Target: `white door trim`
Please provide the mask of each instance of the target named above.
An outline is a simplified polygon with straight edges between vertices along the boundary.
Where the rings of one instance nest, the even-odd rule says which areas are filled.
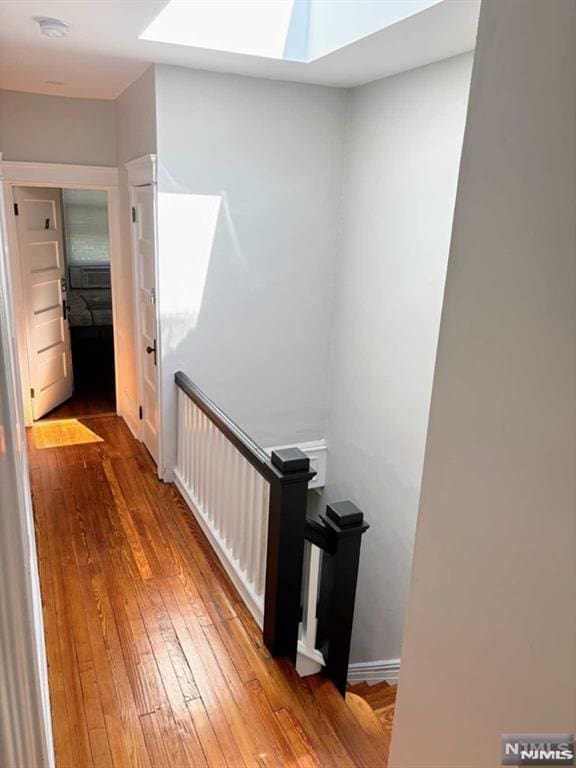
[[[168,479],[164,461],[165,453],[163,443],[162,414],[162,355],[159,304],[159,277],[157,223],[156,193],[155,195],[155,273],[156,293],[155,298],[156,332],[157,378],[158,458],[157,471],[159,478],[164,480]],[[151,185],[157,194],[157,157],[153,153],[127,162],[124,166],[127,176],[130,209],[135,205],[135,190],[139,187]],[[135,340],[138,375],[138,391],[139,403],[143,402],[142,382],[143,372],[143,351],[140,346],[139,289],[138,281],[136,245],[132,229],[130,234],[133,283]],[[142,422],[140,422],[138,438],[142,441]]]
[[[137,186],[146,185],[152,183],[156,183],[157,179],[157,159],[156,155],[150,154],[127,162],[124,166],[127,172],[128,182],[129,186]]]
[[[119,182],[119,173],[117,167],[79,165],[29,162],[8,161],[0,159],[4,179],[17,185],[66,187],[68,186],[93,188],[104,187],[117,187]]]
[[[16,329],[13,310],[14,303],[6,242],[6,221],[2,189],[0,189],[0,341],[2,364],[0,374],[7,420],[0,428],[0,449],[6,457],[12,457],[14,466],[12,476],[17,504],[13,504],[0,515],[0,582],[12,586],[4,594],[5,610],[0,613],[0,665],[7,673],[1,677],[5,687],[0,693],[0,721],[4,730],[2,741],[10,759],[21,759],[23,765],[40,765],[53,768],[55,764],[50,711],[50,701],[41,599],[25,436],[22,425],[23,415],[19,394],[20,382],[15,344]]]
[[[3,189],[3,212],[6,225],[8,260],[13,293],[14,317],[21,375],[25,425],[29,426],[33,423],[30,390],[29,359],[24,319],[23,291],[19,267],[18,239],[15,220],[11,209],[13,202],[13,186],[29,186],[83,189],[97,189],[107,191],[111,266],[112,306],[113,318],[121,316],[118,304],[121,280],[121,240],[119,190],[119,171],[116,167],[91,166],[28,162],[3,161],[0,153],[0,179]],[[124,417],[122,402],[121,369],[118,357],[120,347],[118,323],[113,323],[116,378],[116,411]]]

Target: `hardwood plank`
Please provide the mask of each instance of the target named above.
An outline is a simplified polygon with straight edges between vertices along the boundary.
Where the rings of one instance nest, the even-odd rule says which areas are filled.
[[[288,709],[282,709],[275,712],[275,716],[281,728],[283,733],[296,757],[297,765],[301,768],[319,768],[320,764],[314,752],[312,745],[308,739],[304,730],[299,722]]]
[[[76,580],[71,561],[71,551],[66,547],[56,549],[58,541],[66,541],[66,509],[65,498],[62,490],[54,490],[52,494],[50,509],[54,534],[51,540],[53,548],[51,557],[54,576],[54,599],[61,658],[64,672],[63,678],[69,737],[71,743],[74,765],[93,766],[85,709],[85,704],[77,658],[77,651],[74,639],[75,624],[78,619],[73,610],[73,604],[69,601],[70,585],[66,578]]]
[[[244,768],[296,766],[303,768],[385,767],[386,741],[379,742],[377,722],[345,702],[327,679],[300,678],[287,660],[271,658],[263,643],[262,635],[176,489],[157,480],[152,460],[115,415],[77,419],[94,437],[81,430],[53,421],[49,430],[30,429],[28,439],[49,672],[57,768]],[[379,705],[390,692],[371,691]]]
[[[178,579],[173,578],[163,581],[169,588],[162,591],[163,598],[179,640],[195,678],[200,694],[229,765],[234,766],[250,766],[254,754],[243,733],[238,733],[232,697],[227,694],[227,686],[217,666],[208,643],[202,633],[202,629],[195,619],[195,614],[187,602],[186,594]],[[249,758],[247,763],[243,757]]]
[[[202,697],[191,701],[187,702],[187,706],[194,724],[207,764],[212,768],[226,768],[229,764],[224,755],[217,736],[209,716],[207,712]]]
[[[389,736],[384,729],[376,713],[365,699],[353,693],[346,694],[346,704],[353,714],[363,730],[368,736],[376,751],[380,753],[385,748],[387,758],[390,742]]]
[[[32,486],[34,498],[35,520],[39,565],[45,633],[45,638],[49,677],[50,698],[53,715],[59,726],[54,729],[54,744],[57,763],[60,768],[73,768],[74,762],[70,729],[66,704],[66,696],[64,686],[64,670],[58,632],[58,624],[54,581],[58,574],[57,565],[52,562],[52,554],[50,544],[53,538],[46,534],[53,529],[50,511],[46,508],[50,491],[41,492],[42,475],[38,469],[32,476]]]
[[[77,506],[81,511],[84,550],[76,549],[77,562],[83,563],[79,570],[83,599],[88,623],[90,642],[98,674],[98,682],[109,741],[115,765],[120,767],[150,768],[147,752],[121,649],[114,618],[104,592],[101,563],[99,552],[104,545],[104,539],[99,527],[100,520],[87,498],[88,494],[78,480],[76,486],[76,496]],[[97,483],[91,489],[98,489]]]
[[[338,737],[346,747],[358,765],[368,768],[380,765],[386,766],[388,758],[387,745],[383,743],[377,747],[372,739],[367,740],[361,728],[358,728],[358,721],[351,710],[346,707],[340,707],[333,695],[333,687],[328,680],[313,676],[308,679],[311,689],[322,710],[328,714]]]

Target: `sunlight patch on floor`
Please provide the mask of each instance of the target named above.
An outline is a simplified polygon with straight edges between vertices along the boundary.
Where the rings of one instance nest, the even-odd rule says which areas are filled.
[[[77,419],[64,419],[62,420],[54,420],[35,424],[31,429],[36,449],[60,447],[92,443],[105,442],[102,438]]]

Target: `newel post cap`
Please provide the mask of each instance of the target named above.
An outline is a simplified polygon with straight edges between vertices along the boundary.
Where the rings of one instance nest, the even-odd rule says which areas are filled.
[[[327,505],[326,510],[325,519],[331,523],[331,527],[347,534],[358,533],[362,533],[368,529],[369,525],[364,520],[362,511],[352,502],[348,501],[334,502]]]
[[[303,472],[308,472],[310,468],[310,459],[303,451],[296,447],[284,448],[272,451],[271,456],[271,461],[274,466],[284,474],[289,474]]]

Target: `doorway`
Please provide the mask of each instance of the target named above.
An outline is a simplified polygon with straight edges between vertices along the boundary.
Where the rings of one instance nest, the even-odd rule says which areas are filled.
[[[75,418],[116,412],[111,265],[107,191],[94,189],[49,188],[16,186],[14,192],[20,275],[30,388],[32,420]]]

